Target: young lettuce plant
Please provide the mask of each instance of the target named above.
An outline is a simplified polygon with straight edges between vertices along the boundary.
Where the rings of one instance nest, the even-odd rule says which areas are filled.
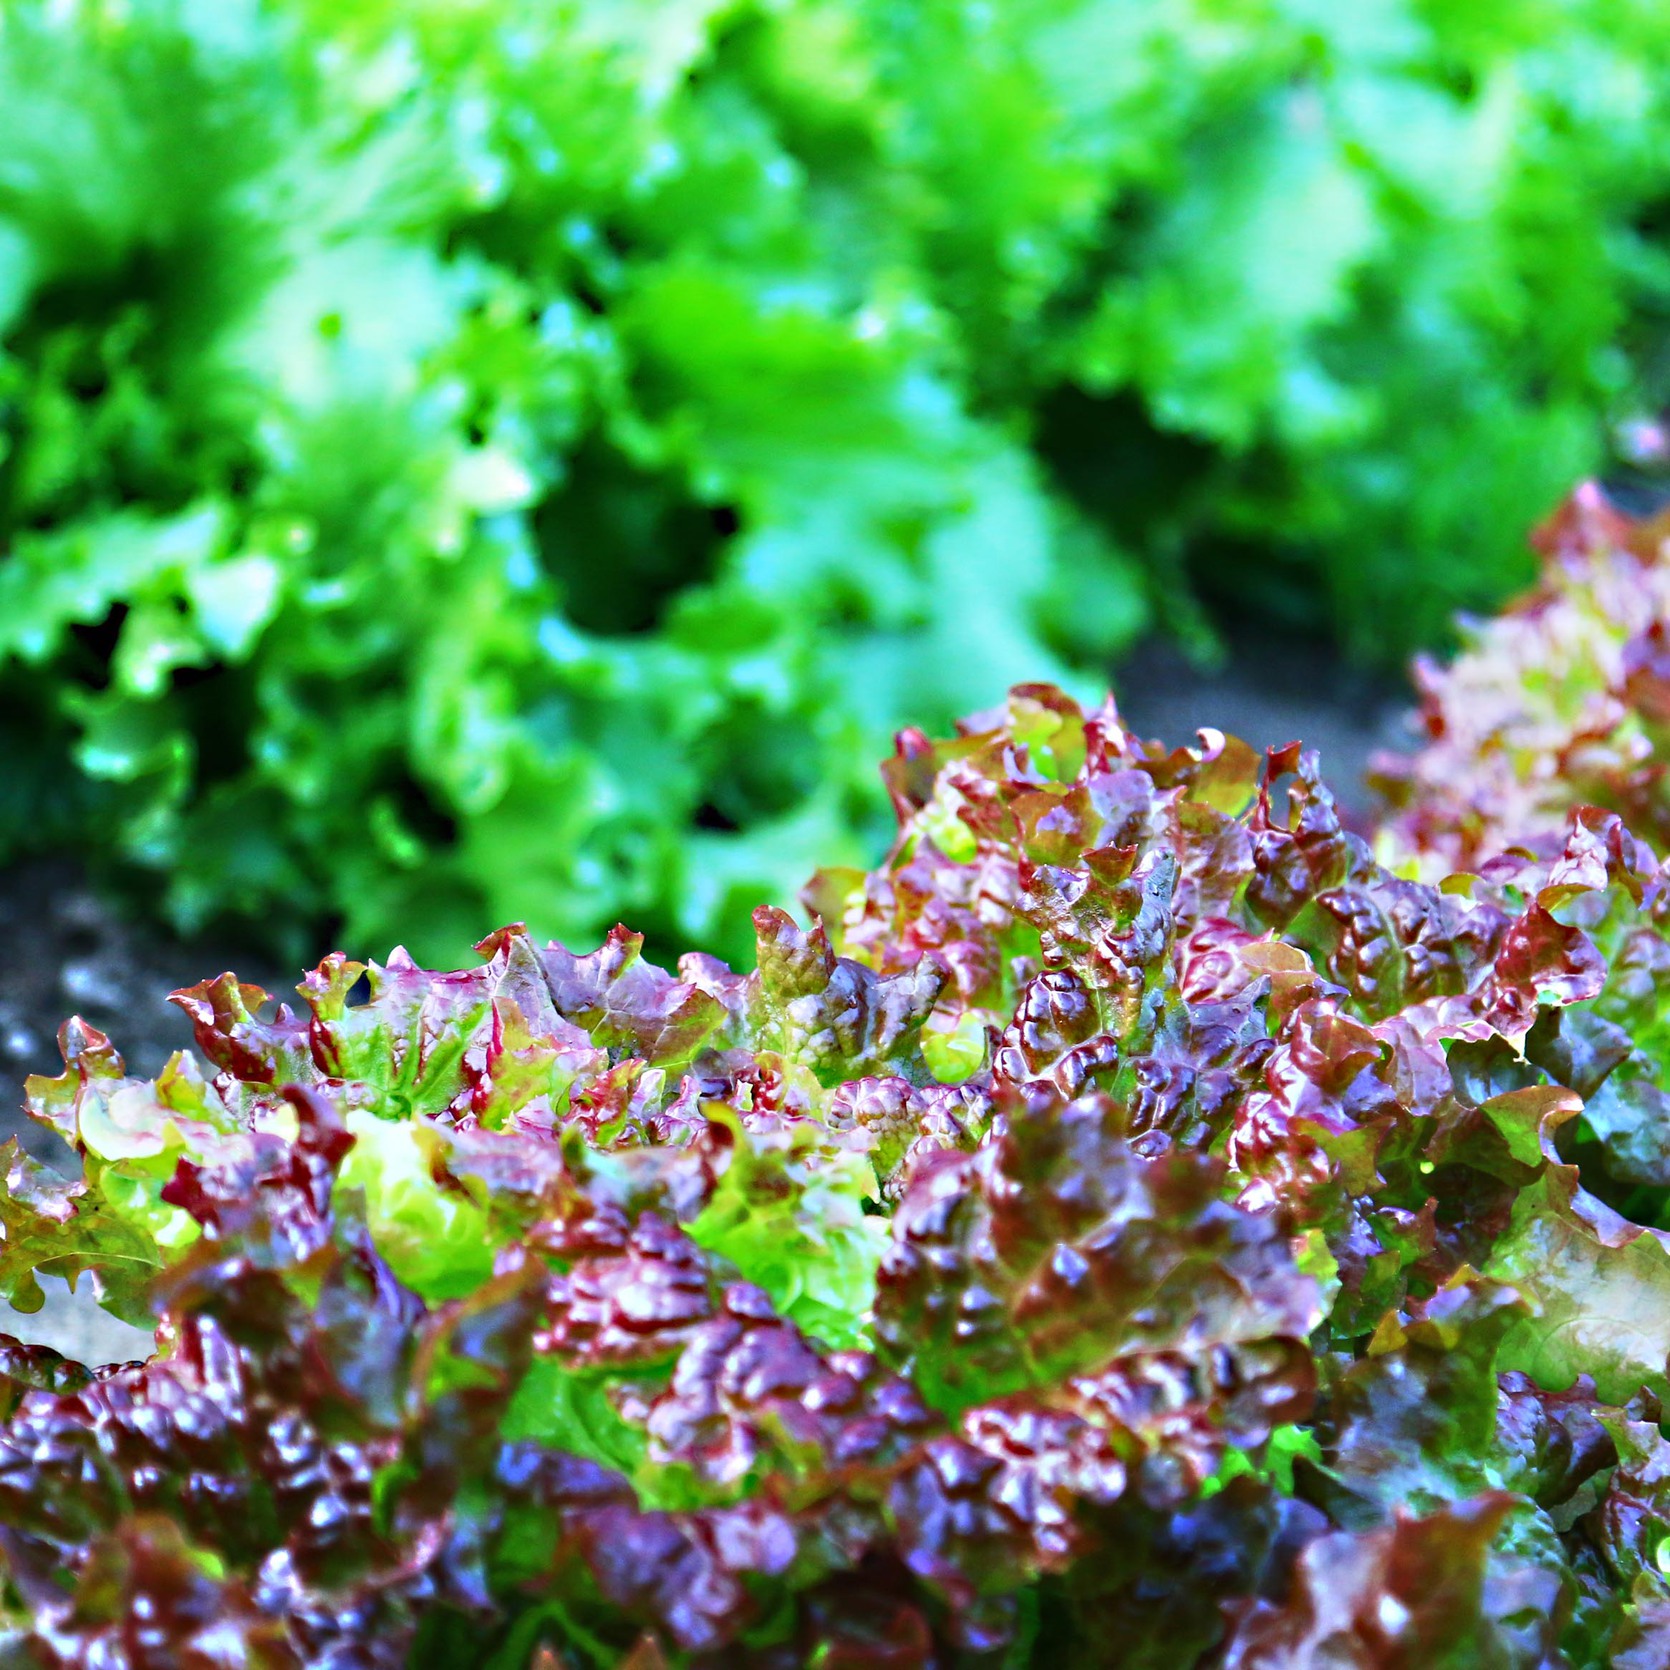
[[[664,973],[624,929],[583,957],[507,927],[461,973],[325,959],[286,1007],[228,975],[178,994],[198,1041],[153,1083],[130,1079],[107,1039],[71,1021],[62,1077],[30,1081],[28,1107],[82,1158],[73,1183],[7,1149],[0,1282],[26,1306],[41,1272],[87,1277],[108,1309],[158,1326],[150,1361],[93,1369],[11,1342],[0,1359],[0,1544],[7,1662],[28,1665],[923,1667],[1651,1665],[1670,1651],[1670,1464],[1658,1423],[1670,1343],[1670,1173],[1655,1050],[1670,894],[1657,859],[1609,812],[1581,809],[1542,854],[1521,849],[1435,887],[1391,873],[1339,822],[1313,756],[1202,733],[1199,746],[1167,752],[1045,686],[1027,686],[941,743],[907,731],[885,769],[900,833],[877,871],[824,871],[807,890],[813,926],[762,908],[752,972],[694,953]]]
[[[1436,877],[1450,869],[1470,868],[1518,843],[1552,849],[1574,808],[1592,804],[1616,811],[1660,852],[1670,851],[1670,795],[1665,786],[1666,743],[1670,740],[1670,565],[1665,553],[1670,515],[1636,519],[1611,505],[1597,482],[1582,484],[1533,537],[1544,560],[1539,586],[1491,620],[1464,627],[1466,646],[1447,668],[1423,656],[1415,665],[1426,745],[1411,758],[1386,757],[1377,762],[1376,779],[1392,810],[1385,833],[1386,857],[1416,862]]]

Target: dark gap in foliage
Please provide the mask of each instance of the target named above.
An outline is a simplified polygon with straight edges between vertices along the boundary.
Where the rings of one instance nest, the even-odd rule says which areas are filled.
[[[250,765],[249,743],[258,726],[259,708],[253,679],[246,668],[214,664],[206,667],[180,667],[173,672],[171,682],[187,725],[196,740],[196,780],[201,788],[234,779]]]
[[[120,602],[113,605],[99,622],[72,624],[68,631],[78,648],[76,672],[79,681],[92,689],[101,691],[109,688],[113,660],[129,610],[128,605]]]
[[[609,312],[607,300],[592,286],[583,282],[573,282],[570,288],[573,296],[587,312],[596,317],[603,317]]]
[[[725,536],[722,517],[692,499],[683,483],[669,473],[644,470],[625,459],[601,437],[593,433],[569,460],[565,484],[542,501],[533,518],[538,546],[546,570],[562,586],[564,614],[578,627],[607,637],[634,636],[656,631],[678,593],[711,580]]]
[[[635,931],[641,933],[643,941],[638,960],[647,967],[669,972],[677,969],[680,957],[689,949],[688,936],[669,913],[653,913],[642,920]]]
[[[1659,247],[1670,235],[1670,196],[1658,196],[1637,211],[1632,219],[1632,229],[1644,244]],[[1642,297],[1631,298],[1638,303],[1658,300],[1662,306],[1664,298]]]
[[[1227,633],[1253,609],[1261,621],[1286,631],[1319,638],[1327,634],[1326,595],[1316,584],[1313,561],[1306,555],[1226,532],[1208,520],[1211,505],[1222,493],[1228,468],[1219,450],[1191,436],[1160,427],[1134,392],[1095,394],[1064,384],[1043,401],[1034,446],[1058,488],[1118,546],[1143,560],[1151,575],[1158,612],[1166,625],[1188,637],[1200,637],[1201,606],[1214,631]],[[1281,496],[1265,478],[1275,471],[1275,460],[1254,454],[1236,461],[1236,475],[1255,497]]]
[[[739,826],[734,819],[721,808],[710,802],[703,802],[697,809],[692,820],[695,828],[704,830],[728,833],[738,832]]]
[[[1082,263],[1068,273],[1040,307],[1040,324],[1048,334],[1082,328],[1104,299],[1112,282],[1137,275],[1138,267],[1133,256],[1165,210],[1167,199],[1164,193],[1138,181],[1125,180],[1102,213],[1100,231]],[[1036,407],[1033,379],[1017,375],[1016,379],[1027,392],[1028,403]],[[1012,398],[1009,390],[987,387],[987,395],[1001,399]],[[1106,390],[1092,398],[1115,398],[1116,391]]]
[[[1279,507],[1303,489],[1286,458],[1273,447],[1261,443],[1221,465],[1223,473],[1213,487],[1232,504],[1231,517],[1198,518],[1181,547],[1188,589],[1220,631],[1230,635],[1245,634],[1250,624],[1315,641],[1340,642],[1333,613],[1339,600],[1334,589],[1318,584],[1317,551],[1266,532],[1247,534],[1241,525],[1248,521],[1262,530],[1279,525]]]
[[[1034,446],[1059,488],[1121,543],[1140,550],[1151,528],[1186,516],[1193,496],[1208,483],[1218,461],[1214,449],[1190,437],[1158,428],[1138,396],[1126,390],[1099,396],[1072,384],[1063,384],[1041,401]]]
[[[1632,1222],[1659,1228],[1670,1228],[1670,1188],[1628,1180],[1615,1176],[1605,1144],[1580,1119],[1572,1121],[1560,1130],[1557,1147],[1562,1160],[1577,1167],[1582,1187],[1587,1193]]]
[[[436,802],[431,792],[413,776],[406,774],[396,779],[391,791],[397,813],[403,827],[426,845],[444,848],[454,844],[458,834],[457,820]]]
[[[67,328],[107,325],[119,316],[133,313],[162,294],[167,289],[171,256],[166,251],[142,246],[101,270],[82,270],[41,286],[33,295],[27,318],[14,333],[14,347],[23,354],[37,349],[42,341]],[[103,392],[102,381],[84,379],[71,385],[93,397]]]
[[[29,669],[9,669],[0,679],[0,855],[11,856],[39,852],[59,846],[88,821],[99,817],[111,798],[109,786],[74,769],[70,761],[75,737],[71,725],[55,709],[51,693]]]
[[[605,249],[613,256],[624,261],[639,253],[638,241],[618,223],[605,221],[599,224],[598,233]]]
[[[1314,565],[1306,557],[1263,542],[1216,536],[1200,541],[1189,553],[1189,574],[1208,615],[1222,630],[1233,633],[1252,616],[1277,631],[1312,641],[1329,639],[1327,596],[1315,583]]]
[[[708,731],[696,746],[696,761],[706,786],[702,807],[709,822],[703,827],[744,831],[762,821],[788,812],[817,788],[817,749],[808,725],[798,716],[771,715],[744,709]]]
[[[261,467],[251,455],[243,454],[233,459],[226,467],[225,485],[227,494],[236,500],[246,500],[253,496],[261,480]]]
[[[1472,66],[1457,60],[1440,65],[1435,78],[1440,86],[1460,102],[1471,102],[1476,96],[1478,84],[1476,74]]]
[[[862,595],[853,589],[841,587],[832,590],[828,610],[829,629],[833,633],[850,633],[856,635],[869,623],[869,614]]]

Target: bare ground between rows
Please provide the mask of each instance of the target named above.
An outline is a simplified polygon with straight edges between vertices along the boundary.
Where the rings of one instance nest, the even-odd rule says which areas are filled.
[[[63,1070],[55,1035],[63,1019],[76,1013],[110,1036],[135,1074],[155,1077],[173,1052],[192,1045],[191,1027],[185,1015],[167,1001],[169,992],[231,968],[247,979],[282,991],[286,984],[264,956],[210,940],[182,941],[153,924],[126,918],[88,885],[73,863],[31,862],[0,871],[0,1084],[0,1141],[14,1135],[33,1156],[73,1176],[76,1160],[64,1142],[23,1114],[23,1080],[32,1073],[57,1074]],[[46,1304],[29,1316],[0,1303],[0,1331],[32,1343],[48,1344],[86,1363],[118,1361],[149,1353],[150,1335],[115,1320],[97,1307],[85,1283],[73,1294],[60,1278],[42,1277]]]

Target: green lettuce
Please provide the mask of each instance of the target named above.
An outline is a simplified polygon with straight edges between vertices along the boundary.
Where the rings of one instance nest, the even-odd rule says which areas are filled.
[[[1157,619],[1197,621],[1192,586],[1333,626],[1361,653],[1393,654],[1523,575],[1522,521],[1600,457],[1608,422],[1650,408],[1666,277],[1650,216],[1666,185],[1663,9],[1646,3],[1318,9],[1184,0],[1033,0],[991,8],[854,0],[762,4],[389,0],[6,0],[0,17],[0,723],[0,853],[72,845],[186,928],[224,917],[296,954],[325,930],[362,955],[404,937],[424,960],[457,960],[482,921],[524,919],[580,944],[627,918],[661,942],[747,954],[746,910],[880,837],[867,765],[901,722],[940,725],[1026,676],[1099,683],[1107,659]]]

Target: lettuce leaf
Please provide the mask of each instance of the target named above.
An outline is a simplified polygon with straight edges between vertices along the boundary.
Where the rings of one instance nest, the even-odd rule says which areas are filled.
[[[460,971],[326,957],[284,1006],[229,974],[177,993],[198,1044],[147,1083],[83,1022],[63,1028],[64,1074],[30,1081],[29,1111],[74,1145],[84,1174],[71,1183],[13,1154],[0,1209],[0,1279],[25,1304],[37,1270],[89,1278],[109,1309],[160,1324],[150,1360],[97,1371],[0,1341],[0,1570],[8,1640],[39,1662],[83,1662],[142,1625],[184,1662],[217,1612],[248,1662],[579,1663],[980,1665],[1423,1663],[1601,1666],[1651,1654],[1668,1607],[1663,1232],[1670,1182],[1641,1160],[1666,928],[1666,866],[1611,813],[1580,808],[1559,835],[1432,886],[1385,868],[1340,821],[1315,759],[1295,746],[1257,756],[1217,731],[1170,752],[1048,686],[1025,685],[944,742],[906,731],[884,770],[900,831],[880,867],[818,874],[810,926],[762,906],[748,973],[696,951],[665,971],[624,927],[584,954],[506,926]],[[928,1039],[980,1040],[944,1079]]]

